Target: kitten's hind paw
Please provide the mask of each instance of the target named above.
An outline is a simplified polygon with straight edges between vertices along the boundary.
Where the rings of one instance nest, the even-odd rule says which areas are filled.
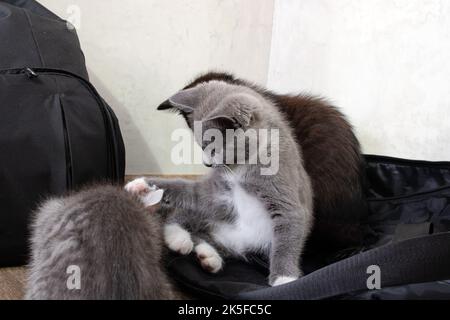
[[[151,207],[156,205],[161,202],[164,194],[164,190],[159,189],[155,186],[150,186],[144,178],[139,178],[130,182],[125,186],[125,190],[128,192],[138,196],[146,208],[147,207]]]
[[[136,195],[143,195],[151,191],[151,189],[147,182],[146,182],[145,178],[138,178],[126,184],[125,189],[126,191]]]
[[[220,271],[223,265],[223,261],[219,254],[214,247],[205,242],[202,242],[195,247],[195,251],[202,267],[205,270],[212,273],[216,273]]]
[[[166,244],[170,250],[177,252],[183,255],[187,255],[192,252],[194,245],[193,241],[192,241],[190,233],[184,229],[177,223],[172,223],[174,224],[169,224],[164,227],[164,239]]]

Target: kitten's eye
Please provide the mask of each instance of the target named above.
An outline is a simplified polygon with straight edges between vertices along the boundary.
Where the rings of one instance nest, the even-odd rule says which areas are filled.
[[[240,124],[239,123],[236,118],[233,117],[232,119],[233,127],[234,129],[238,129],[242,128]]]

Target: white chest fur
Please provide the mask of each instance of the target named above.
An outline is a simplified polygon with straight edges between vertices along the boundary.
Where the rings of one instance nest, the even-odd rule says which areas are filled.
[[[233,223],[223,223],[219,224],[213,234],[215,240],[238,255],[244,254],[249,251],[266,251],[270,248],[273,232],[273,228],[271,219],[262,202],[256,197],[250,194],[242,188],[238,181],[231,181],[232,188],[230,194],[226,195],[229,201],[233,203],[234,211],[236,218]]]

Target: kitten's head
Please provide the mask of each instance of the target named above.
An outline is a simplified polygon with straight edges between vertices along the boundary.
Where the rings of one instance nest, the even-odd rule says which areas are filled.
[[[159,106],[157,110],[173,110],[182,115],[190,128],[194,131],[195,140],[202,148],[204,152],[204,161],[206,165],[223,164],[231,165],[243,161],[247,161],[251,155],[250,145],[256,145],[258,141],[251,141],[258,138],[253,134],[261,127],[262,121],[263,101],[259,95],[247,87],[229,84],[221,81],[211,81],[180,91]]]

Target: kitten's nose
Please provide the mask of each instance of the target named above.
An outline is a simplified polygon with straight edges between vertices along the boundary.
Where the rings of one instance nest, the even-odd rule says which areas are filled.
[[[203,164],[208,167],[212,167],[213,163],[213,161],[207,157],[204,156],[203,159]]]

